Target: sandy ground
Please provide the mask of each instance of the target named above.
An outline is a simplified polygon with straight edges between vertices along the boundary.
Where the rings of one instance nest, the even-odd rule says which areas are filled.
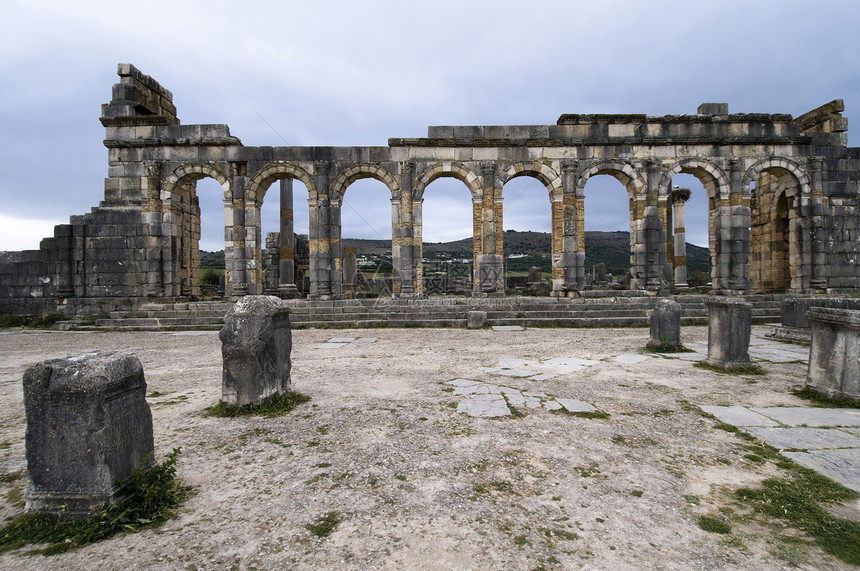
[[[699,513],[720,517],[734,507],[729,492],[777,473],[772,463],[762,467],[745,460],[740,438],[718,429],[691,404],[801,405],[788,389],[803,384],[805,364],[766,364],[766,377],[728,376],[694,368],[691,363],[657,356],[631,366],[617,363],[614,356],[644,352],[648,329],[533,329],[522,331],[412,329],[302,330],[294,332],[293,389],[313,398],[285,418],[218,419],[202,416],[202,410],[220,400],[221,356],[217,334],[28,332],[0,331],[0,476],[0,517],[21,513],[26,470],[21,379],[26,367],[44,359],[64,357],[98,349],[131,350],[144,365],[153,415],[156,449],[160,457],[180,446],[179,474],[197,490],[176,518],[158,529],[126,535],[51,558],[13,553],[0,556],[0,567],[38,569],[262,569],[266,568],[385,569],[503,569],[576,568],[615,569],[781,569],[799,561],[810,568],[842,568],[815,548],[804,546],[789,557],[773,538],[774,530],[732,517],[734,532],[728,536],[704,532],[695,521]],[[585,418],[528,409],[523,417],[476,419],[455,411],[461,399],[444,383],[459,377],[586,401],[611,415],[604,419]],[[569,356],[598,362],[584,370],[541,381],[509,378],[482,372],[481,367],[497,367],[500,358],[545,360]],[[304,526],[330,511],[339,511],[343,520],[328,538],[317,539]],[[378,338],[377,342],[348,344],[336,349],[317,348],[331,337]],[[687,327],[681,335],[684,342],[707,339],[706,327]]]

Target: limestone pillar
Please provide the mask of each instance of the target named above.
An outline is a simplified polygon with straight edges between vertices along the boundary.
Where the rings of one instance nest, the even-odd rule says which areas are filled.
[[[581,291],[585,288],[584,251],[584,230],[583,226],[584,218],[584,195],[580,195],[577,186],[578,163],[574,161],[564,161],[562,165],[562,182],[563,188],[562,215],[562,256],[561,265],[564,271],[563,284],[563,291]]]
[[[844,398],[860,401],[860,311],[833,308],[812,307],[806,315],[812,329],[810,356],[806,385],[812,389],[829,397]]]
[[[412,190],[412,163],[407,162],[400,165],[400,189],[392,195],[392,239],[393,289],[395,294],[410,296],[417,292],[416,275],[416,256],[420,261],[420,242],[416,246],[415,237],[414,212]]]
[[[233,195],[229,205],[225,202],[225,262],[226,272],[225,297],[232,298],[242,297],[248,293],[246,274],[246,267],[248,263],[245,247],[246,230],[245,225],[245,190],[246,176],[233,176]]]
[[[824,226],[825,216],[822,175],[822,159],[817,158],[810,160],[810,169],[811,187],[808,210],[806,215],[809,220],[810,232],[810,256],[809,260],[810,268],[810,288],[820,290],[827,288],[827,257],[824,238],[825,232]]]
[[[480,252],[476,259],[476,278],[474,286],[475,293],[479,295],[494,294],[500,294],[504,292],[503,258],[501,252],[500,236],[502,204],[500,200],[497,205],[494,194],[495,163],[491,162],[481,163],[483,199],[480,204]]]
[[[151,412],[145,398],[146,384],[141,362],[132,354],[103,351],[62,359],[44,361],[27,369],[23,377],[24,402],[26,413],[26,450],[28,485],[26,496],[26,510],[73,519],[87,518],[106,504],[120,500],[118,481],[126,478],[152,456],[154,447]]]
[[[751,333],[751,314],[752,304],[741,298],[717,297],[711,297],[706,300],[709,318],[708,341],[708,352],[707,363],[727,369],[749,365],[750,360],[748,351]]]
[[[293,297],[297,295],[297,289],[295,283],[295,238],[293,220],[293,179],[280,179],[280,214],[279,259],[279,277],[277,289],[278,294],[284,297]]]
[[[685,203],[690,197],[689,189],[678,189],[673,191],[672,196],[673,224],[674,248],[673,252],[674,274],[675,288],[688,288],[687,275],[686,244],[685,223]]]
[[[309,221],[309,237],[310,259],[309,263],[310,281],[310,298],[327,298],[331,296],[331,271],[329,221],[329,183],[328,179],[329,167],[328,163],[320,162],[314,164],[317,189],[317,198],[310,204]]]

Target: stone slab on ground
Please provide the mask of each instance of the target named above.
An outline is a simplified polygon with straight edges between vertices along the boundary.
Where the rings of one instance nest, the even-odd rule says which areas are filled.
[[[744,427],[745,431],[779,449],[800,449],[804,450],[844,448],[860,448],[860,437],[836,429],[828,428],[819,428],[797,427],[791,428],[769,427]]]
[[[593,412],[599,410],[590,404],[576,399],[556,398],[544,393],[527,391],[466,379],[456,379],[445,383],[455,387],[453,394],[466,397],[466,401],[458,404],[456,411],[476,417],[498,417],[512,414],[509,407],[524,407],[532,409],[544,408],[549,411],[565,409],[571,412]]]
[[[860,449],[856,448],[848,449],[820,450],[811,450],[807,452],[783,452],[784,455],[806,467],[814,470],[829,477],[850,489],[860,492]]]
[[[835,480],[853,490],[860,491],[860,427],[860,409],[842,409],[799,407],[740,407],[700,406],[702,410],[715,416],[722,421],[737,426],[742,430],[778,449],[805,449],[805,452],[782,452],[788,457]],[[760,418],[773,420],[774,425],[762,426]]]
[[[585,402],[573,399],[554,399],[567,410],[574,413],[581,412],[594,412],[598,410],[595,407]]]
[[[745,407],[739,406],[711,406],[703,405],[699,407],[705,412],[713,415],[723,422],[735,426],[778,426],[777,422],[761,414],[756,413]]]
[[[493,331],[522,331],[525,329],[521,326],[492,326]]]
[[[815,408],[805,407],[777,407],[757,408],[751,407],[750,410],[759,414],[763,414],[784,425],[792,426],[829,427],[835,426],[860,427],[860,409]]]

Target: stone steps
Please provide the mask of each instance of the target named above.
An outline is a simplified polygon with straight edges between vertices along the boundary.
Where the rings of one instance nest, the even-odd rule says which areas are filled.
[[[532,297],[478,298],[376,299],[324,301],[289,300],[292,324],[297,328],[466,327],[469,311],[487,311],[487,326],[516,325],[535,327],[580,327],[647,326],[649,312],[658,298],[647,296],[634,296],[621,292],[585,292],[593,295],[577,298],[536,298]],[[98,319],[93,322],[73,321],[59,323],[58,328],[73,329],[166,330],[220,329],[232,304],[225,302],[144,303],[134,311],[110,313],[109,319]],[[674,298],[682,305],[682,324],[707,323],[706,296],[682,295]],[[748,296],[753,306],[752,317],[758,321],[779,321],[780,300],[763,296]]]

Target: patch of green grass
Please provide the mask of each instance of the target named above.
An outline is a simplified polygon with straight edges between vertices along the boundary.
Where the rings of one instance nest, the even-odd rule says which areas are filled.
[[[174,516],[182,502],[191,496],[191,488],[182,484],[181,480],[177,478],[175,464],[181,449],[175,448],[164,462],[147,470],[145,462],[120,484],[120,501],[104,508],[90,518],[76,521],[61,518],[53,519],[42,515],[27,513],[17,517],[0,529],[0,553],[20,548],[29,544],[48,545],[32,551],[46,556],[60,553],[105,539],[119,532],[135,532],[144,528],[158,526]]]
[[[762,481],[762,487],[757,489],[743,488],[735,492],[736,498],[751,507],[755,513],[771,518],[783,520],[812,537],[820,548],[852,565],[860,565],[860,523],[834,516],[823,508],[822,504],[840,503],[856,499],[859,494],[812,470],[791,462],[791,469],[785,478],[773,478]]]
[[[698,505],[701,503],[701,499],[697,496],[693,495],[682,495],[683,498],[689,503],[694,505]]]
[[[631,495],[635,497],[640,498],[643,496],[643,490],[632,490],[630,493]]]
[[[310,523],[305,525],[305,528],[311,532],[315,536],[319,538],[324,538],[329,536],[343,519],[339,511],[331,511],[316,519],[316,523]]]
[[[210,416],[228,418],[243,416],[256,416],[275,417],[287,414],[300,404],[310,401],[310,397],[293,391],[283,394],[277,393],[265,399],[258,405],[249,404],[239,406],[226,404],[222,401],[211,407],[205,409],[205,415]]]
[[[739,432],[736,426],[723,422],[719,422],[714,425],[714,428],[728,432],[735,433]]]
[[[741,375],[766,375],[767,371],[759,365],[751,364],[724,368],[702,361],[701,361],[694,363],[694,367],[719,373]]]
[[[830,408],[860,408],[860,401],[844,398],[831,397],[818,392],[808,386],[805,386],[801,389],[791,390],[794,395],[812,402],[814,406]]]
[[[517,546],[522,547],[529,543],[525,535],[519,535],[514,537],[514,541]]]
[[[566,540],[575,540],[579,539],[578,534],[564,529],[558,528],[541,528],[540,530],[546,537],[551,538],[556,538]]]
[[[505,481],[490,481],[479,483],[474,485],[474,491],[478,494],[486,494],[495,491],[505,493],[509,493],[512,491],[512,487],[510,483]]]
[[[726,534],[731,533],[731,526],[725,522],[717,518],[701,515],[697,517],[697,522],[700,528],[711,533]]]
[[[646,345],[645,349],[650,352],[659,353],[670,353],[689,352],[693,352],[695,351],[682,345],[675,346],[669,343],[667,339],[662,339],[660,344],[654,344],[650,343]]]
[[[69,318],[60,313],[54,313],[42,316],[16,316],[5,314],[0,314],[0,328],[21,327],[39,329],[52,329],[56,322],[68,319]]]
[[[606,419],[610,417],[610,414],[599,410],[592,411],[572,412],[564,408],[552,410],[551,413],[555,414],[566,415],[583,418],[592,419]]]

